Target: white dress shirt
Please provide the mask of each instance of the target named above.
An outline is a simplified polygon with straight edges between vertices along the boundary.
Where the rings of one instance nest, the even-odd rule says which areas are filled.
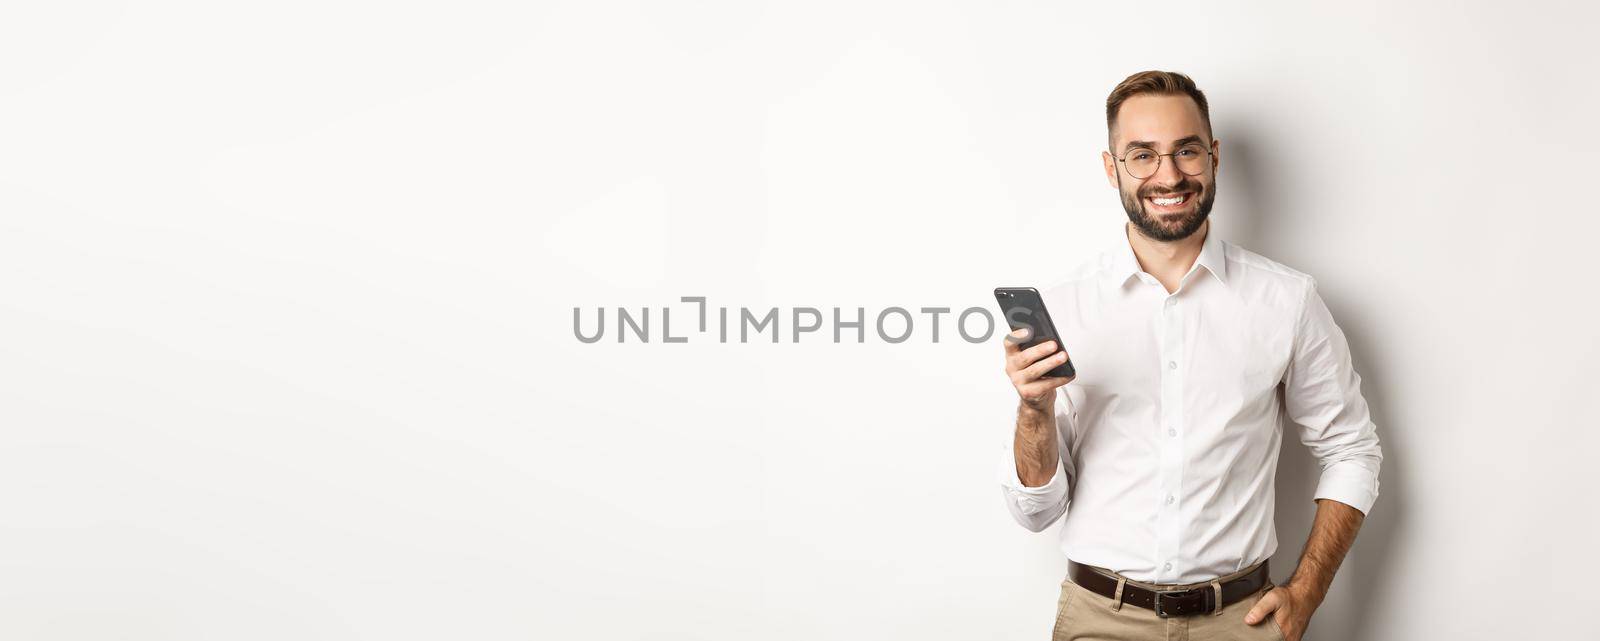
[[[1065,514],[1060,536],[1062,549],[1071,560],[1120,572],[1133,579],[1155,583],[1205,582],[1270,557],[1278,547],[1274,521],[1274,483],[1285,413],[1299,426],[1299,437],[1323,468],[1314,498],[1329,498],[1368,512],[1378,493],[1381,450],[1346,342],[1309,276],[1217,238],[1212,220],[1199,257],[1172,295],[1137,263],[1123,222],[1107,251],[1077,267],[1064,282],[1040,291],[1078,375],[1058,391],[1054,411],[1060,463],[1048,484],[1031,488],[1020,483],[1013,454],[1013,432],[1007,429],[1000,478],[1008,510],[1023,527],[1040,532]]]

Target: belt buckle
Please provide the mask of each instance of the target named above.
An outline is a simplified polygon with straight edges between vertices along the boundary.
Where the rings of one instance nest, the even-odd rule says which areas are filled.
[[[1173,613],[1166,611],[1163,607],[1163,598],[1169,596],[1173,598],[1175,605],[1181,603],[1180,598],[1194,595],[1194,589],[1182,590],[1160,591],[1154,592],[1154,612],[1161,618],[1168,618],[1174,616],[1187,616],[1193,612]]]
[[[1154,605],[1154,610],[1158,617],[1163,618],[1168,618],[1170,615],[1162,608],[1163,598],[1166,593],[1164,592],[1155,592]]]

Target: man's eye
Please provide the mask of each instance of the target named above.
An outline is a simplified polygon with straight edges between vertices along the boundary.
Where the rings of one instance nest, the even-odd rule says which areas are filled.
[[[1183,149],[1178,152],[1178,155],[1181,157],[1188,158],[1197,156],[1198,152],[1192,149]]]
[[[1146,161],[1152,158],[1154,156],[1149,152],[1136,152],[1133,157],[1134,160],[1141,161]]]

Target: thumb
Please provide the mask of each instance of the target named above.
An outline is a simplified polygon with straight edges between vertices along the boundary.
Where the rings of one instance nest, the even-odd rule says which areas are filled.
[[[1268,591],[1252,608],[1245,617],[1245,623],[1251,625],[1255,625],[1261,622],[1270,614],[1279,608],[1281,596],[1275,591]]]

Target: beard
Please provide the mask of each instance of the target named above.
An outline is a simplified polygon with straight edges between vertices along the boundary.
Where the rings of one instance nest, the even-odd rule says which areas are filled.
[[[1146,237],[1156,241],[1169,242],[1187,238],[1199,229],[1208,217],[1215,199],[1215,189],[1202,192],[1202,186],[1194,181],[1186,179],[1173,188],[1160,190],[1145,190],[1136,194],[1121,193],[1122,203],[1130,220]],[[1154,215],[1147,210],[1145,197],[1158,193],[1169,193],[1188,192],[1202,195],[1197,204],[1191,195],[1189,212],[1167,215]]]

